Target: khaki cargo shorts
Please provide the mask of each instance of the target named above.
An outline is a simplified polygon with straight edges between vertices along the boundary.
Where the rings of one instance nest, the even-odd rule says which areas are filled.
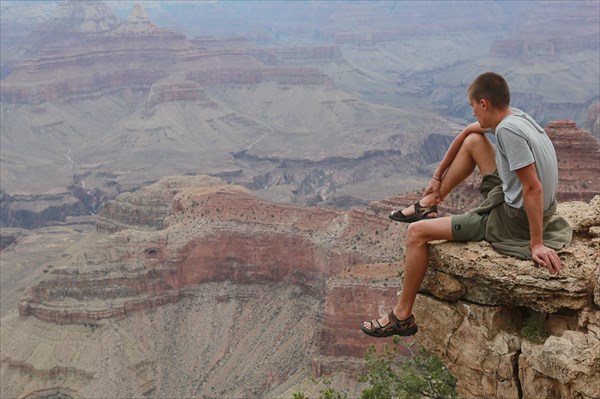
[[[486,227],[489,214],[471,213],[470,212],[460,215],[455,215],[451,217],[451,221],[453,241],[480,241],[485,239]],[[492,174],[484,175],[479,190],[485,198],[493,188],[502,183],[496,171]]]

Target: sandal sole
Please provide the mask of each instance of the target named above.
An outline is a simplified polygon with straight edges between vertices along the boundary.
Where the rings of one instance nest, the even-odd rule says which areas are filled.
[[[423,220],[430,219],[434,219],[438,217],[434,216],[430,217],[422,216],[417,216],[399,217],[391,215],[389,215],[389,219],[393,220],[394,221],[407,223],[411,223]]]
[[[410,328],[404,330],[398,331],[391,331],[387,333],[381,334],[375,334],[370,330],[361,325],[361,328],[362,332],[372,337],[379,338],[383,338],[390,337],[394,335],[405,336],[411,336],[417,333],[418,331],[418,326],[416,325]]]

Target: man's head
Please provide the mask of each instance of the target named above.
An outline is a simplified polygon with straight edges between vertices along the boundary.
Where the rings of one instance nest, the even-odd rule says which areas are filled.
[[[510,93],[507,82],[501,75],[493,72],[487,72],[478,76],[469,86],[467,90],[470,105],[472,106],[474,115],[482,128],[491,128],[495,129],[497,125],[507,113],[510,113]]]
[[[470,100],[478,101],[482,99],[488,100],[494,108],[505,109],[510,106],[510,91],[506,80],[499,74],[492,72],[487,72],[478,76],[470,85],[467,90],[468,95]]]

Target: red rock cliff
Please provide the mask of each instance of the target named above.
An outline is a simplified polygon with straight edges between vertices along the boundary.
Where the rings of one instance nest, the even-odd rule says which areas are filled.
[[[574,121],[562,120],[550,123],[544,128],[553,142],[557,153],[559,173],[559,184],[557,196],[559,201],[579,200],[588,201],[600,192],[600,147],[597,139],[588,132],[577,127]]]
[[[345,212],[322,208],[302,208],[264,203],[240,187],[218,185],[218,179],[202,178],[167,178],[135,194],[122,194],[117,201],[109,202],[98,217],[97,233],[72,250],[66,263],[52,269],[47,278],[31,288],[19,306],[20,315],[32,315],[44,320],[60,323],[91,323],[180,300],[187,287],[208,282],[227,281],[246,283],[287,281],[298,285],[321,298],[324,294],[326,278],[352,265],[390,259],[399,253],[390,237],[401,236],[401,230],[371,213],[362,211]]]

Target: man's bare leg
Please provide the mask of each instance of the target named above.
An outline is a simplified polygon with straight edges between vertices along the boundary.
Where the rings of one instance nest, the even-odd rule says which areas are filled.
[[[434,193],[424,196],[420,201],[421,206],[426,207],[436,205],[448,195],[454,188],[468,177],[472,173],[477,165],[482,175],[492,173],[496,170],[495,157],[495,151],[492,143],[482,134],[471,134],[465,140],[455,158],[447,170],[441,182],[439,192],[439,199]],[[401,212],[407,216],[414,214],[415,210],[413,204]]]
[[[407,233],[406,244],[405,265],[403,277],[403,285],[400,298],[393,312],[399,320],[407,319],[411,315],[416,296],[422,283],[427,270],[429,257],[428,248],[428,242],[435,240],[452,240],[451,217],[444,217],[427,220],[424,220],[410,224]],[[389,322],[388,317],[385,316],[379,320],[380,325],[384,326]],[[370,328],[370,322],[365,322],[365,328]]]
[[[393,312],[399,320],[407,319],[411,315],[416,296],[420,288],[427,270],[429,258],[428,247],[428,242],[435,240],[452,240],[451,217],[442,217],[423,220],[410,224],[407,231],[406,242],[405,264],[402,294]],[[454,160],[447,170],[441,183],[439,194],[442,199],[454,188],[470,175],[477,166],[482,174],[493,173],[496,169],[494,148],[490,141],[482,134],[471,134],[465,140]],[[422,206],[438,205],[434,194],[430,194],[420,201]],[[389,323],[388,315],[377,320],[382,327]],[[364,326],[367,330],[372,328],[370,322],[365,322]],[[409,208],[407,214],[411,214]]]
[[[429,258],[428,243],[434,240],[452,240],[451,216],[430,220],[424,220],[410,225],[407,232],[406,245],[405,264],[402,293],[394,312],[400,320],[407,318],[412,314],[412,310],[416,296],[420,288],[427,270]]]

